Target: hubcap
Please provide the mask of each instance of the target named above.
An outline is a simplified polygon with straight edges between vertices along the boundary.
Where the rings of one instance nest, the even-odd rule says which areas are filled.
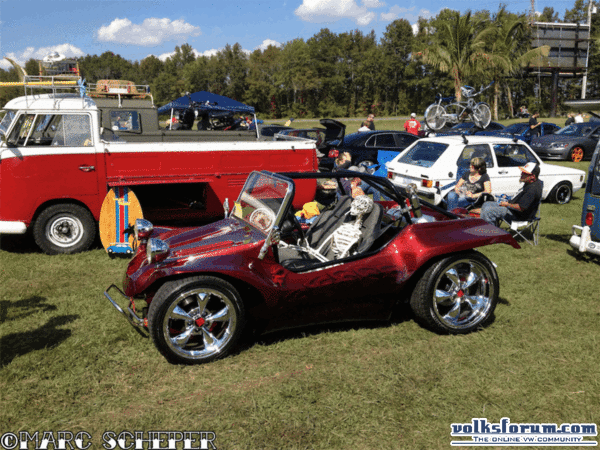
[[[577,148],[573,150],[572,155],[572,161],[575,162],[580,162],[583,158],[583,150],[579,148]]]
[[[448,327],[456,330],[472,327],[486,318],[492,306],[492,300],[496,294],[493,285],[490,281],[492,276],[488,269],[477,261],[469,260],[460,260],[448,267],[436,280],[433,302],[434,314]]]
[[[61,247],[69,247],[78,243],[83,237],[83,226],[80,220],[72,216],[58,216],[50,221],[46,229],[46,235],[49,241],[55,245]]]
[[[176,353],[189,359],[202,359],[220,353],[230,340],[236,327],[237,318],[233,302],[229,297],[222,292],[211,288],[197,288],[181,294],[172,302],[164,317],[162,328],[167,345]]]

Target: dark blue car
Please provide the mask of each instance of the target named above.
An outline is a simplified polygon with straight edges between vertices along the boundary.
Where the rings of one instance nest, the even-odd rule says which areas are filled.
[[[335,145],[329,153],[332,167],[333,161],[340,153],[345,152],[350,153],[353,165],[358,165],[362,163],[365,165],[379,164],[382,168],[385,163],[392,160],[397,154],[405,149],[420,137],[403,131],[381,130],[375,131],[359,132],[350,134],[344,137],[342,142]]]
[[[537,135],[532,133],[529,124],[525,122],[526,123],[515,123],[503,129],[495,131],[486,130],[477,132],[476,135],[491,136],[517,138],[529,144],[531,143],[532,137],[536,137]],[[540,131],[540,136],[550,135],[561,129],[558,125],[552,123],[542,122],[537,129]]]
[[[504,125],[496,122],[492,122],[484,129],[477,127],[474,122],[462,122],[455,125],[448,129],[443,129],[435,134],[436,136],[465,135],[470,135],[479,134],[479,132],[488,131],[500,131],[505,129]]]

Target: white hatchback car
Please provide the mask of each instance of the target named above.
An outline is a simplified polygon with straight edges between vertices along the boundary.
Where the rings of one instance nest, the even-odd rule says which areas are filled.
[[[485,158],[487,165],[487,172],[491,180],[492,192],[496,197],[505,194],[510,197],[514,196],[523,185],[519,182],[521,172],[519,168],[529,162],[537,162],[540,166],[540,178],[543,182],[543,198],[561,204],[569,203],[573,193],[584,186],[585,172],[576,169],[544,163],[524,141],[508,138],[497,138],[490,136],[446,136],[442,137],[424,138],[418,140],[386,164],[388,178],[396,184],[403,186],[413,183],[417,185],[419,196],[435,204],[441,203],[454,186],[454,182],[464,173],[469,170],[470,160],[475,157]]]

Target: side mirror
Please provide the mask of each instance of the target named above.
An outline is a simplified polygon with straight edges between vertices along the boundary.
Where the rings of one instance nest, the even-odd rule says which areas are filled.
[[[226,219],[229,217],[230,213],[229,201],[228,198],[226,198],[223,205],[224,211],[224,218]]]

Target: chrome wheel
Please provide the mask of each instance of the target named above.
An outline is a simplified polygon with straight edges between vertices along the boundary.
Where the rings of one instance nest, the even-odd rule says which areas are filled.
[[[417,319],[428,327],[440,332],[457,334],[470,332],[482,326],[492,318],[498,298],[499,286],[497,274],[493,265],[486,257],[476,251],[472,251],[447,257],[429,267],[417,284],[411,298],[411,306]]]
[[[491,119],[491,111],[488,105],[484,103],[479,103],[474,106],[472,114],[474,123],[481,128],[485,128],[490,125]]]
[[[235,343],[241,332],[243,319],[243,310],[237,293],[233,287],[222,280],[212,277],[195,277],[188,280],[167,283],[159,290],[150,305],[148,316],[150,334],[159,351],[172,362],[180,362],[189,364],[206,362],[224,356]]]
[[[433,306],[434,312],[438,319],[451,329],[460,329],[471,328],[487,316],[492,305],[492,299],[495,293],[489,282],[491,275],[481,264],[471,260],[460,260],[451,265],[438,277],[433,297]]]
[[[445,108],[443,106],[436,104],[431,104],[426,110],[424,115],[425,121],[428,127],[435,131],[439,131],[445,126],[446,122],[445,116],[446,112]]]

